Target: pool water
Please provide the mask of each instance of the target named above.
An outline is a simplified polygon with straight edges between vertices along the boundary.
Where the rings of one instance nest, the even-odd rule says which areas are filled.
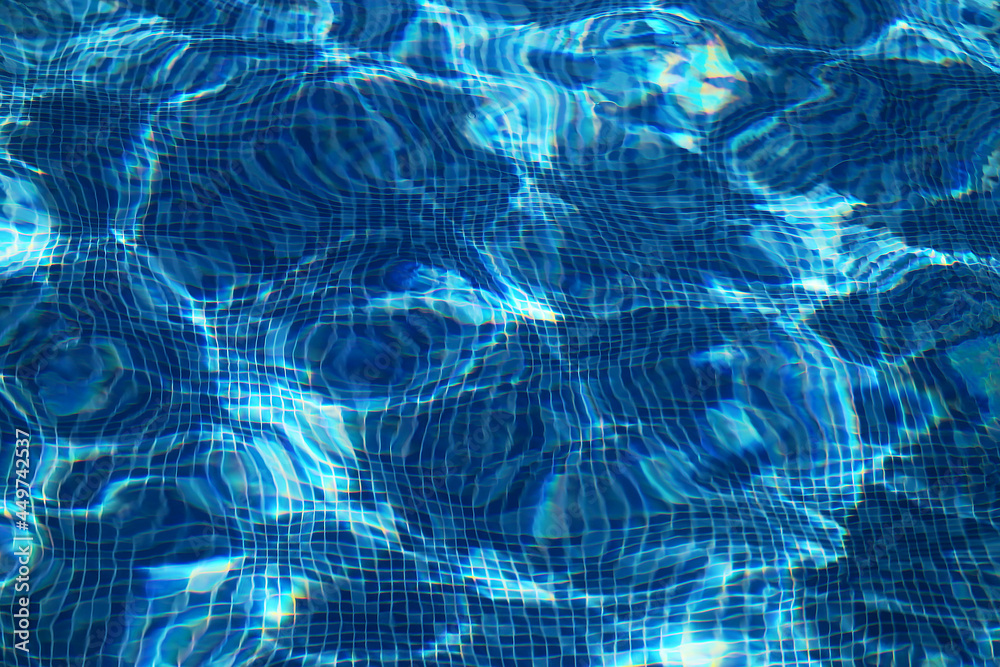
[[[1000,7],[984,0],[709,0],[634,3],[621,0],[21,0],[0,6],[0,446],[7,468],[0,533],[0,665],[39,667],[495,667],[1000,666]]]

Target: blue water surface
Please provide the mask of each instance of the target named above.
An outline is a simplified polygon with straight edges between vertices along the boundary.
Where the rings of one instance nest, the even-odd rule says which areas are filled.
[[[1000,8],[985,0],[381,0],[5,0],[0,6],[0,444],[6,467],[0,535],[0,665],[36,667],[507,667],[1000,666]]]

